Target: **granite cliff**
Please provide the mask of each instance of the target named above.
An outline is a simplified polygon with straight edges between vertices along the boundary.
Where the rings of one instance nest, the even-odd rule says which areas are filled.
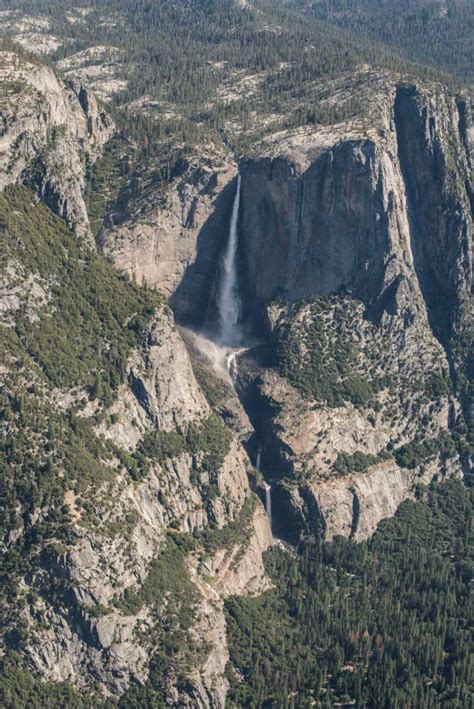
[[[76,81],[65,81],[57,75],[53,69],[38,62],[35,57],[12,51],[1,51],[0,80],[2,90],[0,155],[0,188],[4,189],[6,185],[19,182],[32,188],[38,196],[66,221],[69,226],[82,238],[90,237],[89,219],[84,199],[87,171],[100,154],[102,148],[114,132],[113,120],[98,106],[96,98]]]
[[[472,250],[473,212],[472,96],[460,82],[470,74],[458,66],[459,82],[429,67],[416,67],[384,47],[351,38],[319,21],[305,4],[262,0],[235,2],[94,0],[85,7],[48,0],[10,0],[0,14],[1,457],[0,462],[0,704],[9,707],[203,707],[279,705],[442,705],[468,698],[469,636],[465,621],[468,586],[469,433],[472,428]],[[435,4],[440,27],[459,24],[458,9]],[[445,58],[458,51],[440,42]]]
[[[278,535],[293,544],[306,537],[367,539],[380,522],[434,478],[461,476],[466,464],[465,433],[469,423],[469,350],[472,213],[471,117],[468,100],[435,83],[407,83],[398,75],[363,69],[326,87],[341,102],[355,81],[374,110],[339,123],[265,132],[238,161],[230,148],[217,143],[177,153],[164,172],[150,158],[140,166],[134,141],[118,138],[120,158],[130,159],[117,187],[109,176],[97,245],[118,270],[94,252],[88,194],[108,155],[115,126],[88,91],[22,53],[2,52],[3,82],[0,228],[5,238],[5,264],[1,295],[5,437],[16,444],[7,448],[3,544],[8,585],[3,607],[5,653],[43,680],[139,704],[159,695],[175,706],[224,707],[228,687],[225,597],[259,593],[269,586],[261,556]],[[217,315],[216,302],[238,171],[241,176],[237,261],[242,341],[229,368],[228,352],[195,332],[212,333]],[[272,531],[262,503],[264,485],[271,485]]]

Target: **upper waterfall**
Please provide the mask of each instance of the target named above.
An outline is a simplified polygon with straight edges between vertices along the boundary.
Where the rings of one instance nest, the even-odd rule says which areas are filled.
[[[238,243],[238,224],[241,190],[241,175],[238,173],[236,191],[233,204],[228,243],[222,259],[222,276],[217,297],[217,304],[219,315],[219,324],[218,339],[224,345],[237,345],[239,340],[238,323],[241,311],[241,304],[238,289],[236,260]]]

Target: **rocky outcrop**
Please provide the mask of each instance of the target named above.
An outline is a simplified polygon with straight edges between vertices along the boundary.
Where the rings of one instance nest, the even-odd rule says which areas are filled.
[[[155,426],[161,431],[170,431],[182,428],[187,424],[200,421],[211,412],[205,398],[196,383],[190,361],[184,343],[174,325],[172,313],[165,307],[162,313],[148,333],[146,347],[140,352],[135,352],[128,362],[127,371],[127,384],[122,385],[119,394],[110,411],[114,421],[111,425],[102,427],[102,432],[125,449],[134,449],[144,431]]]
[[[76,82],[63,82],[50,68],[11,51],[1,51],[0,56],[0,88],[3,99],[0,114],[0,189],[11,183],[20,182],[34,189],[38,196],[82,238],[91,240],[89,222],[84,197],[86,170],[97,157],[114,130],[113,122],[99,107],[95,98]]]
[[[263,446],[262,469],[273,488],[276,533],[293,541],[309,531],[328,540],[338,535],[363,539],[371,535],[380,521],[394,513],[403,500],[414,495],[418,484],[428,484],[436,475],[460,475],[461,464],[454,450],[450,449],[448,461],[441,454],[443,439],[461,409],[456,399],[442,383],[448,380],[448,362],[442,347],[430,333],[426,320],[414,318],[407,326],[395,315],[385,314],[378,325],[368,323],[347,298],[343,307],[348,312],[348,329],[345,334],[339,311],[334,323],[341,332],[339,343],[352,349],[353,363],[346,363],[349,381],[375,383],[375,389],[370,389],[367,397],[330,406],[318,398],[319,387],[338,380],[332,370],[323,371],[322,379],[306,365],[297,348],[307,348],[311,345],[305,337],[305,321],[312,327],[315,315],[306,304],[300,310],[281,308],[274,325],[277,344],[280,331],[290,327],[294,361],[305,371],[310,385],[314,375],[313,396],[301,389],[299,379],[292,385],[288,378],[258,364],[257,353],[250,352],[240,357],[238,382]],[[401,468],[398,451],[414,442],[431,441],[433,449],[422,454],[423,462]],[[331,308],[327,303],[318,337],[325,342],[330,339]],[[377,386],[377,372],[387,378]],[[322,347],[319,356],[326,356]]]
[[[66,78],[80,82],[103,102],[108,102],[116,95],[126,90],[129,82],[123,77],[123,52],[115,47],[101,45],[87,48],[58,61],[57,66]]]
[[[230,549],[220,550],[212,556],[201,561],[201,573],[198,572],[196,561],[191,559],[190,570],[191,576],[200,589],[203,599],[200,609],[199,618],[194,630],[195,637],[208,642],[212,648],[201,671],[195,671],[189,679],[193,688],[191,695],[193,706],[206,707],[211,706],[223,709],[226,705],[226,695],[229,685],[225,673],[226,666],[230,658],[227,646],[224,599],[231,595],[250,595],[262,593],[270,587],[269,582],[262,568],[260,555],[274,543],[263,507],[259,504],[255,509],[251,522],[252,533],[243,554],[240,544],[233,545]]]
[[[119,268],[128,272],[136,281],[158,289],[171,299],[174,311],[181,321],[202,324],[205,319],[210,287],[215,276],[216,265],[228,232],[228,223],[235,187],[233,182],[238,169],[230,154],[223,150],[207,150],[204,154],[183,158],[177,161],[165,190],[152,172],[143,178],[139,191],[134,190],[134,198],[118,213],[113,213],[103,226],[99,239],[101,249]]]
[[[394,515],[401,503],[407,499],[415,499],[418,486],[429,484],[434,477],[442,479],[440,471],[444,470],[443,475],[459,475],[459,466],[457,462],[447,468],[438,459],[428,465],[419,466],[414,470],[402,469],[390,460],[370,467],[362,473],[345,476],[324,481],[311,481],[299,488],[284,490],[288,498],[286,502],[291,507],[293,515],[299,519],[300,529],[310,529],[316,536],[321,536],[327,541],[331,541],[338,536],[363,541],[372,535],[381,521]]]

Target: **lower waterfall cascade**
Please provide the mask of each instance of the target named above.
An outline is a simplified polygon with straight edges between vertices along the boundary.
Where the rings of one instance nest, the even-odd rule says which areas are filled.
[[[272,515],[271,492],[271,486],[267,483],[264,484],[265,494],[265,505],[268,518],[269,521],[270,529],[272,529]]]

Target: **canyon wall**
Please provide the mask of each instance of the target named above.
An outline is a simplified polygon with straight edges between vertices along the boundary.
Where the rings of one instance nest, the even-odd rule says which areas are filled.
[[[328,133],[303,135],[297,150],[284,135],[278,145],[260,146],[264,154],[242,164],[243,188],[241,234],[247,267],[247,283],[253,297],[267,302],[281,295],[291,300],[348,289],[369,307],[381,306],[394,283],[406,278],[421,290],[428,309],[442,331],[458,303],[467,297],[471,272],[470,243],[472,232],[471,194],[471,160],[466,138],[466,126],[470,120],[465,103],[445,93],[438,87],[394,85],[388,95],[380,97],[380,118],[362,137],[358,128],[327,147]]]
[[[370,117],[332,126],[312,126],[271,134],[251,149],[252,156],[241,161],[242,195],[239,223],[238,274],[244,321],[250,342],[264,338],[266,343],[240,358],[238,388],[253,424],[267,451],[267,476],[285,491],[294,485],[315,500],[322,500],[325,482],[342,476],[334,467],[340,454],[393,458],[382,478],[393,502],[374,506],[364,481],[372,467],[337,483],[352,500],[353,485],[362,484],[356,501],[363,519],[366,505],[372,506],[372,524],[361,525],[357,535],[369,534],[380,519],[393,513],[400,502],[414,492],[417,482],[426,482],[436,474],[461,474],[463,463],[455,456],[449,463],[436,453],[426,472],[417,465],[402,472],[390,451],[417,445],[420,438],[435,441],[455,428],[462,431],[470,408],[463,389],[468,358],[469,296],[472,274],[472,196],[470,139],[472,128],[468,99],[451,95],[444,87],[430,83],[406,84],[390,75],[369,88],[377,108]],[[178,228],[189,246],[188,259],[175,268],[176,285],[170,299],[180,320],[198,326],[212,318],[219,260],[228,237],[233,182],[208,200],[206,189],[194,195],[193,210],[205,216],[194,231],[185,230],[186,217]],[[105,251],[131,273],[142,252],[137,242],[122,252],[113,230],[104,229],[102,237]],[[313,508],[325,517],[325,529],[339,528],[337,507],[319,503]],[[349,348],[353,362],[345,356],[346,375],[336,371],[317,372],[321,362],[338,359]],[[170,282],[163,279],[157,258],[147,260],[153,283],[170,295]],[[167,231],[158,215],[148,228],[165,248]],[[167,200],[175,200],[184,190],[177,179],[169,187]],[[331,405],[326,405],[327,384],[339,391]],[[327,311],[303,303],[327,298]],[[311,505],[304,504],[304,518],[311,529]],[[281,351],[286,347],[292,353],[283,367]],[[353,525],[340,522],[348,535]],[[286,503],[283,508],[292,520],[294,516]],[[321,329],[316,339],[310,334],[315,327]],[[142,233],[140,222],[133,228]]]
[[[113,120],[99,107],[97,99],[78,83],[61,79],[51,67],[47,67],[33,59],[24,57],[12,51],[3,51],[1,55],[0,78],[2,89],[0,148],[0,189],[4,189],[6,185],[20,182],[32,188],[41,200],[66,221],[79,237],[91,242],[90,226],[84,195],[86,184],[86,168],[90,167],[101,153],[103,147],[114,132]]]

